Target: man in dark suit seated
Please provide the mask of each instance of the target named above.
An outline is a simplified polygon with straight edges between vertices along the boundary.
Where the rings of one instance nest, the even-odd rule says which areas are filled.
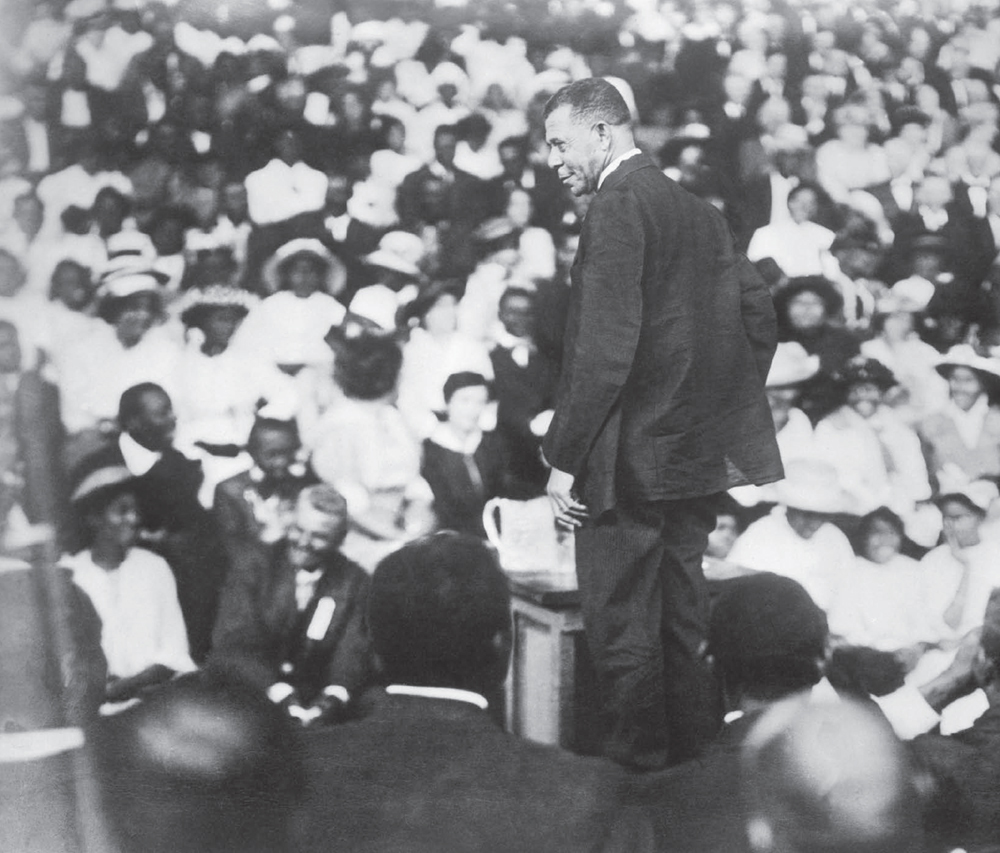
[[[371,697],[373,711],[362,720],[306,734],[310,795],[304,804],[300,850],[403,851],[529,851],[642,850],[644,822],[623,820],[612,830],[612,817],[621,814],[620,771],[608,761],[578,757],[554,748],[528,743],[502,731],[491,717],[486,696],[497,696],[507,670],[512,640],[509,593],[505,579],[488,547],[472,536],[445,532],[409,544],[384,559],[374,573],[368,614],[372,641],[388,686]]]
[[[298,496],[293,521],[286,535],[270,545],[248,538],[236,554],[222,594],[209,667],[233,672],[258,687],[305,725],[335,722],[343,717],[353,695],[366,685],[370,675],[370,647],[364,620],[370,582],[364,570],[341,554],[339,548],[347,531],[347,504],[343,497],[328,484],[305,487]]]

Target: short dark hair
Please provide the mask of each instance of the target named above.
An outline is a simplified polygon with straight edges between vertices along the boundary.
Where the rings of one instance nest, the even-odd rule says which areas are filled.
[[[124,391],[120,398],[118,413],[118,423],[123,430],[128,421],[142,414],[143,399],[147,393],[159,393],[170,398],[163,387],[156,383],[150,382],[142,382],[130,387]]]
[[[504,304],[512,299],[519,298],[527,299],[534,306],[536,302],[536,292],[527,288],[515,286],[510,286],[504,290],[499,299],[498,307],[502,308]]]
[[[860,520],[851,539],[856,555],[863,555],[867,539],[877,521],[881,521],[890,524],[902,539],[905,539],[905,526],[903,520],[892,510],[884,505],[864,515]]]
[[[443,531],[407,545],[384,558],[374,572],[367,616],[373,645],[382,662],[385,676],[391,681],[424,686],[470,687],[481,684],[497,662],[494,639],[499,632],[510,632],[510,599],[507,583],[495,557],[483,541],[471,535]]]
[[[560,107],[569,106],[574,121],[585,119],[595,124],[601,122],[614,126],[627,125],[631,120],[630,110],[619,90],[613,85],[603,78],[593,77],[573,82],[558,90],[546,103],[543,112],[543,120]]]
[[[745,695],[771,701],[810,687],[819,681],[821,675],[819,661],[824,657],[828,631],[827,617],[800,584],[792,579],[771,573],[763,572],[726,581],[713,606],[709,629],[709,648],[715,660],[717,670],[730,688]]]
[[[402,363],[402,351],[399,345],[393,338],[369,333],[362,333],[355,337],[344,337],[335,344],[334,379],[347,397],[364,400],[375,400],[388,394],[396,385]]]
[[[293,419],[286,420],[268,417],[257,417],[252,426],[247,441],[247,445],[251,446],[261,433],[267,431],[284,432],[294,436],[295,440],[299,440],[299,431],[297,422]]]
[[[443,389],[443,396],[446,403],[450,401],[455,392],[461,389],[471,387],[483,387],[490,391],[490,383],[482,374],[471,371],[462,371],[449,375],[444,384]]]

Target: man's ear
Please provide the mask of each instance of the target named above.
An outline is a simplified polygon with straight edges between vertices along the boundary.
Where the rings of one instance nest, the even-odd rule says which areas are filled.
[[[611,128],[607,123],[602,121],[594,125],[594,131],[597,135],[602,150],[608,150],[612,144],[612,139]]]

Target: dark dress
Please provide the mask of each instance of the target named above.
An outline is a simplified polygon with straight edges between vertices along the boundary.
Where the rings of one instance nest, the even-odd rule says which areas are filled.
[[[473,454],[465,454],[443,446],[431,438],[424,440],[422,474],[430,486],[434,496],[434,507],[440,528],[484,536],[482,514],[486,501],[502,492],[505,478],[505,457],[500,437],[495,432],[486,432]]]

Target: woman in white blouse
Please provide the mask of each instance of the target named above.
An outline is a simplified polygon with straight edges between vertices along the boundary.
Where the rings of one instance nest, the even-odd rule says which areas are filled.
[[[138,697],[145,691],[181,673],[196,669],[190,656],[186,629],[177,596],[174,574],[163,558],[137,545],[140,519],[130,473],[125,467],[101,467],[81,475],[71,498],[80,522],[81,549],[63,557],[60,564],[72,570],[75,583],[88,595],[102,623],[101,645],[107,660],[109,675],[105,699],[111,703]]]

